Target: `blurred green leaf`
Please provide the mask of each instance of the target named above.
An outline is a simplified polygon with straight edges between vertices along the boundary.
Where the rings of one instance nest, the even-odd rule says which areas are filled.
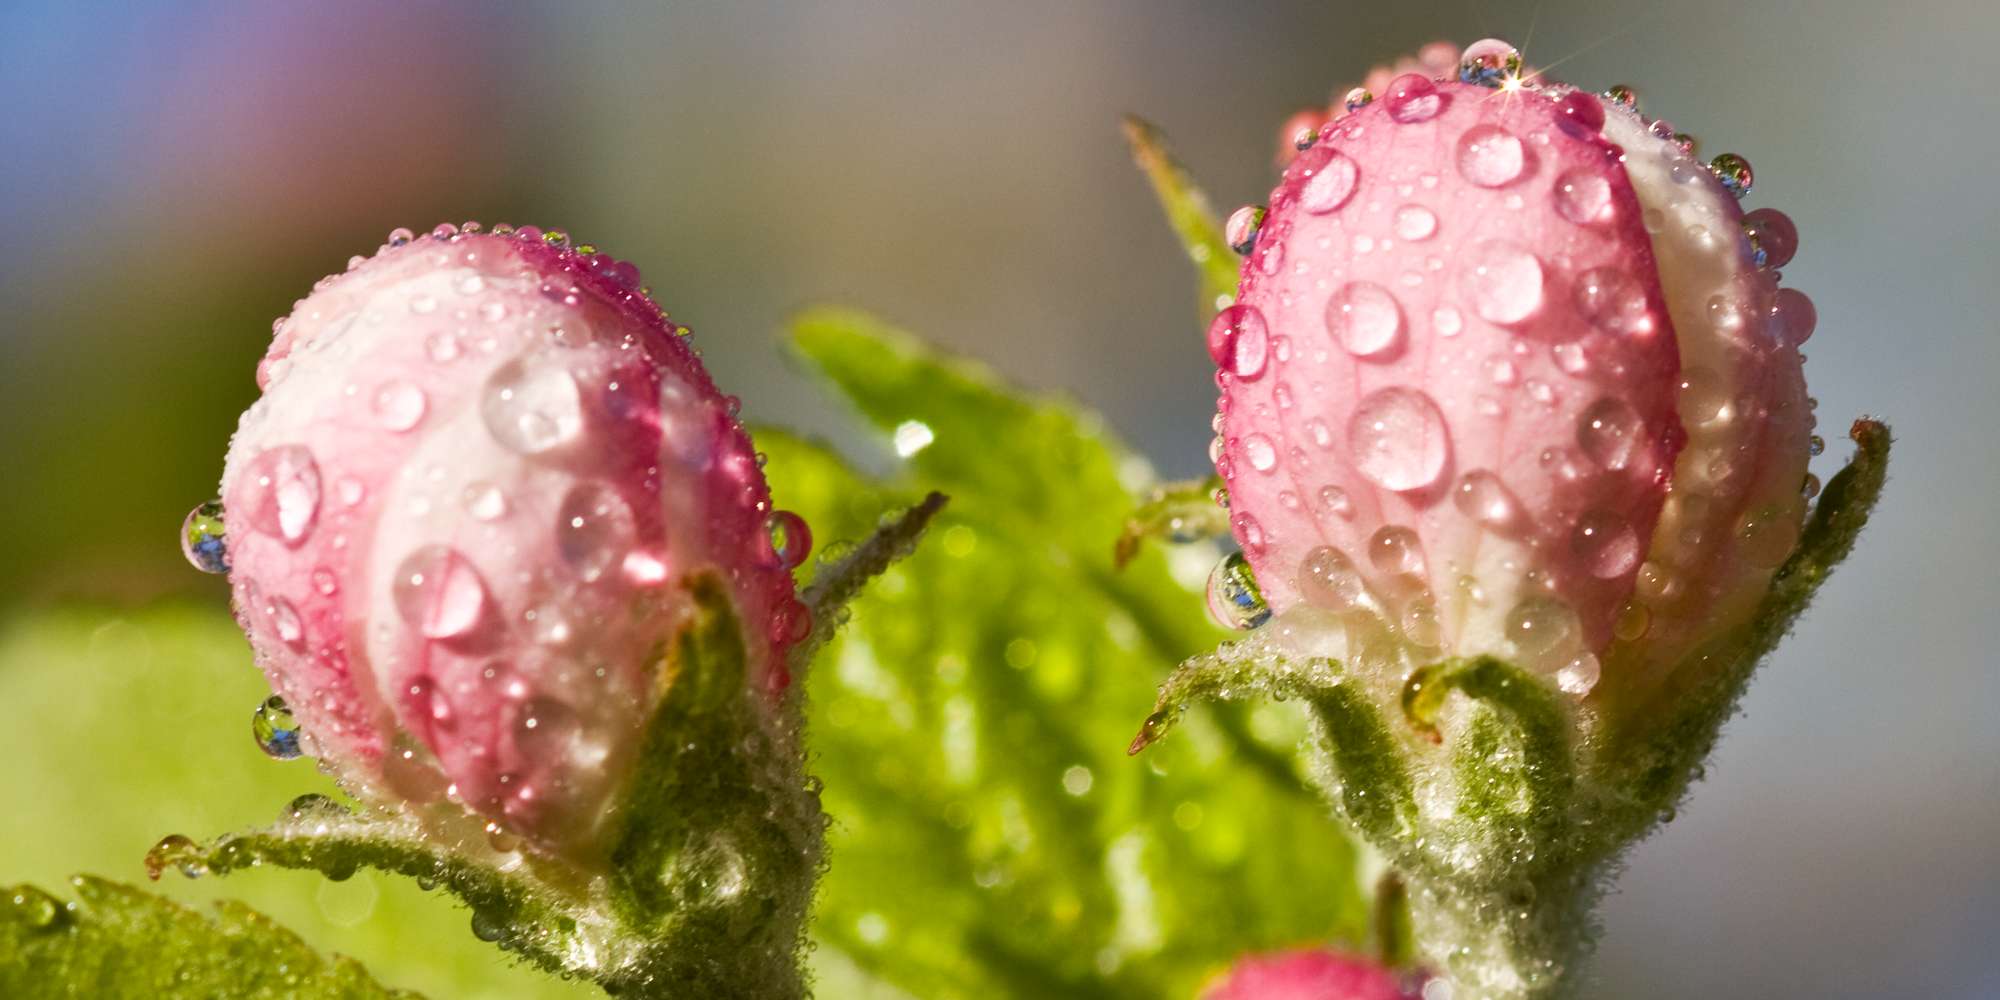
[[[809,674],[810,738],[832,825],[814,935],[864,972],[929,1000],[1001,996],[1186,996],[1240,951],[1362,937],[1367,916],[1348,839],[1298,779],[1290,749],[1300,729],[1289,705],[1263,705],[1254,716],[1190,715],[1186,737],[1134,761],[1124,751],[1167,669],[1222,638],[1205,620],[1197,587],[1178,581],[1158,547],[1141,552],[1122,573],[1112,567],[1113,545],[1151,471],[1075,407],[1012,392],[981,367],[938,358],[909,338],[854,312],[815,311],[796,324],[796,351],[854,403],[907,461],[891,481],[869,480],[824,447],[779,433],[759,433],[777,496],[810,519],[824,549],[867,534],[878,517],[936,488],[952,498],[912,557],[883,574],[853,606],[853,619]]]
[[[417,996],[383,988],[352,958],[321,956],[295,934],[241,903],[219,902],[212,918],[194,909],[115,882],[81,876],[71,881],[78,900],[68,904],[32,886],[19,886],[0,898],[0,996],[24,999],[45,996],[84,996],[96,998],[228,997],[261,998],[315,997],[337,1000]]]
[[[1137,165],[1144,171],[1169,222],[1196,269],[1200,282],[1200,310],[1204,320],[1236,296],[1242,258],[1228,245],[1223,224],[1203,190],[1171,152],[1163,132],[1154,124],[1133,114],[1124,118],[1123,129]]]
[[[7,726],[0,727],[0,758],[16,763],[0,771],[0,878],[58,887],[75,871],[99,872],[115,879],[140,878],[147,849],[169,832],[201,837],[269,825],[300,793],[340,794],[307,760],[275,762],[258,751],[249,732],[251,712],[270,693],[241,635],[221,608],[169,606],[143,610],[72,607],[22,614],[0,625],[0,703],[10,707]],[[299,934],[316,949],[354,956],[383,981],[440,998],[601,997],[587,984],[567,983],[528,968],[471,935],[467,910],[445,895],[366,869],[339,883],[312,873],[266,867],[218,879],[189,880],[170,872],[156,889],[181,903],[234,896]],[[172,525],[166,525],[160,544],[171,545]]]

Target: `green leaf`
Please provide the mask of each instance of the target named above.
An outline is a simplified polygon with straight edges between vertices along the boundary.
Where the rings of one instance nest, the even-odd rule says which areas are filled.
[[[308,997],[344,1000],[418,996],[381,986],[352,958],[322,956],[295,934],[241,903],[219,902],[213,915],[118,883],[91,877],[70,880],[77,899],[68,903],[32,886],[19,886],[0,894],[0,996],[25,1000],[36,997],[153,998],[211,997],[274,998]]]
[[[1349,840],[1301,780],[1293,749],[1305,730],[1294,705],[1194,713],[1183,723],[1189,737],[1137,761],[1124,755],[1132,720],[1152,705],[1154,686],[1172,664],[1222,638],[1202,614],[1200,550],[1143,549],[1122,572],[1112,565],[1113,544],[1151,474],[1091,417],[1059,402],[1016,393],[978,366],[938,358],[909,338],[857,313],[816,311],[797,322],[796,350],[906,453],[906,465],[888,482],[862,477],[824,446],[760,431],[775,495],[808,517],[824,547],[868,534],[880,517],[935,489],[951,497],[912,556],[881,575],[852,605],[853,617],[808,674],[810,739],[829,817],[829,871],[822,885],[813,934],[864,973],[928,1000],[1001,996],[1186,996],[1239,952],[1336,939],[1359,944],[1368,921]],[[1169,556],[1197,564],[1177,580]]]
[[[1204,192],[1172,154],[1161,131],[1155,125],[1134,115],[1126,116],[1122,125],[1136,163],[1146,174],[1176,234],[1197,269],[1200,280],[1202,317],[1207,318],[1233,298],[1237,291],[1241,259],[1226,242],[1222,224]]]

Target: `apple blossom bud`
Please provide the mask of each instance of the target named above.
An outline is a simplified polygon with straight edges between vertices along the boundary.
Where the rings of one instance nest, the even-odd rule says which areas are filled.
[[[265,395],[246,412],[230,447],[221,489],[228,526],[226,561],[237,611],[261,666],[313,752],[357,794],[392,803],[456,802],[494,825],[559,853],[585,852],[635,758],[639,733],[673,677],[662,672],[673,639],[691,613],[690,583],[705,575],[721,582],[736,605],[757,702],[780,713],[786,650],[810,625],[790,577],[810,541],[796,516],[773,510],[758,456],[735,416],[737,401],[718,392],[677,326],[652,301],[635,268],[553,232],[465,224],[418,237],[399,229],[376,255],[321,283],[282,321],[257,377]]]
[[[1526,76],[1512,47],[1488,40],[1467,50],[1451,78],[1409,73],[1389,81],[1370,102],[1330,122],[1287,169],[1247,250],[1238,297],[1209,331],[1221,394],[1217,469],[1227,481],[1232,527],[1270,612],[1308,605],[1395,638],[1411,662],[1490,653],[1553,675],[1564,689],[1581,696],[1616,665],[1624,684],[1648,684],[1704,637],[1747,617],[1799,535],[1811,418],[1796,346],[1811,329],[1810,303],[1779,286],[1768,259],[1791,254],[1797,237],[1783,216],[1751,220],[1769,247],[1761,253],[1746,236],[1737,199],[1749,183],[1748,162],[1696,162],[1670,126],[1640,118],[1632,101],[1612,100]]]

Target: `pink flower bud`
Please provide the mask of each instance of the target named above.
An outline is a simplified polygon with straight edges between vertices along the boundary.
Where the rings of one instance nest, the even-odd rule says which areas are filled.
[[[1335,87],[1330,104],[1326,107],[1304,109],[1296,113],[1280,128],[1277,161],[1281,168],[1289,164],[1308,143],[1300,138],[1308,133],[1313,135],[1330,120],[1346,114],[1350,96],[1358,90],[1377,100],[1389,92],[1391,82],[1409,73],[1428,78],[1446,77],[1454,73],[1460,52],[1459,46],[1447,41],[1436,41],[1425,45],[1415,53],[1403,56],[1391,63],[1372,67],[1357,87]]]
[[[1404,978],[1369,961],[1318,950],[1303,950],[1241,958],[1224,977],[1204,990],[1203,1000],[1415,1000],[1419,994]]]
[[[588,841],[633,760],[640,731],[671,678],[660,673],[671,641],[691,609],[688,584],[706,573],[726,584],[744,624],[750,675],[774,709],[787,681],[783,654],[808,624],[790,578],[808,543],[796,516],[773,511],[752,442],[677,328],[651,300],[633,266],[535,229],[465,225],[414,237],[400,229],[378,254],[319,284],[279,326],[257,377],[265,395],[245,414],[229,451],[222,487],[235,606],[262,668],[306,733],[309,747],[356,792],[389,801],[450,801],[559,852]]]
[[[1482,42],[1453,79],[1401,76],[1366,106],[1329,124],[1283,175],[1243,269],[1237,304],[1216,320],[1256,344],[1230,343],[1221,368],[1219,471],[1227,481],[1234,532],[1273,611],[1312,605],[1396,638],[1412,661],[1489,652],[1553,674],[1567,691],[1589,692],[1607,662],[1647,685],[1699,639],[1746,616],[1798,536],[1811,418],[1792,326],[1810,331],[1809,307],[1789,306],[1746,238],[1736,197],[1749,174],[1732,156],[1717,175],[1624,103],[1520,76],[1519,59],[1502,43]],[[1776,239],[1787,255],[1795,239],[1786,228]]]

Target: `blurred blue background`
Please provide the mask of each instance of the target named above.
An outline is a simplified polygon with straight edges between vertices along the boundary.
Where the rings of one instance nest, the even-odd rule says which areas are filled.
[[[97,5],[17,1],[0,6],[0,482],[0,620],[82,603],[110,624],[141,604],[221,600],[221,588],[187,570],[170,540],[187,507],[210,495],[270,325],[315,279],[376,246],[390,228],[471,219],[557,225],[638,263],[753,419],[843,434],[852,424],[783,362],[775,335],[791,310],[825,300],[865,306],[1030,384],[1086,400],[1171,476],[1201,472],[1214,396],[1195,318],[1192,275],[1117,134],[1121,111],[1153,117],[1224,206],[1263,199],[1278,122],[1424,40],[1502,35],[1565,80],[1636,85],[1646,109],[1756,164],[1754,203],[1786,209],[1804,234],[1787,279],[1819,303],[1807,374],[1829,436],[1864,411],[1889,419],[1900,438],[1890,494],[1863,544],[1757,681],[1705,781],[1674,823],[1635,852],[1606,910],[1597,996],[2000,997],[2000,674],[1988,659],[1999,589],[1999,255],[1992,55],[2000,8],[1970,0],[1499,4],[945,3],[565,5],[426,3]],[[11,802],[70,763],[52,756],[0,768],[0,801]],[[1815,471],[1828,476],[1849,449],[1836,439]],[[0,702],[0,728],[31,706]]]

